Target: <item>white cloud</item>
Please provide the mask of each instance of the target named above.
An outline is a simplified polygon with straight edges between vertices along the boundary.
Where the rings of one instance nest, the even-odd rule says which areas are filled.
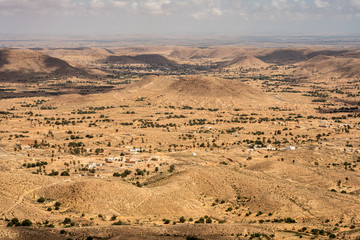
[[[324,8],[328,7],[329,3],[325,1],[321,0],[315,0],[314,3],[314,5],[318,8]]]
[[[224,16],[236,19],[251,19],[255,20],[260,19],[264,20],[271,19],[285,19],[292,20],[305,19],[309,20],[314,19],[327,19],[332,18],[345,19],[358,18],[360,6],[360,0],[338,0],[336,1],[324,0],[225,0],[127,0],[0,0],[0,15],[11,14],[20,14],[24,12],[34,14],[50,14],[65,15],[69,13],[80,16],[87,15],[118,16],[122,12],[131,12],[135,18],[137,13],[143,16],[160,15],[184,18],[192,17],[195,19],[205,19],[218,18]]]
[[[285,8],[285,7],[287,4],[287,0],[272,0],[271,5],[276,8],[281,9]]]
[[[350,4],[353,6],[360,8],[360,0],[350,0]]]
[[[217,8],[212,8],[211,13],[212,11],[212,14],[218,17],[222,16],[223,15],[223,11],[221,9]]]
[[[111,0],[110,3],[113,7],[117,8],[121,8],[125,7],[128,3],[123,1],[113,0]]]
[[[163,6],[166,5],[170,4],[172,2],[169,0],[149,0],[143,5],[145,5],[145,9],[151,14],[155,15],[159,15],[165,13],[163,10]]]
[[[99,9],[104,7],[105,5],[105,3],[101,0],[92,0],[90,3],[90,8],[92,8]]]
[[[202,12],[194,12],[196,13],[192,13],[191,15],[195,20],[199,20],[203,19],[206,15],[206,13]]]

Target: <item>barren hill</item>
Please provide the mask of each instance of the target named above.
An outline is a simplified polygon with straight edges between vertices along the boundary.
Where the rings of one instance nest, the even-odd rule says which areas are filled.
[[[142,55],[129,56],[125,55],[119,56],[110,56],[106,58],[105,62],[109,63],[128,64],[138,64],[159,65],[173,65],[177,63],[173,61],[172,61],[161,55],[157,54],[140,54]]]
[[[225,67],[230,68],[236,68],[240,67],[247,68],[266,67],[270,64],[264,62],[256,57],[250,56],[244,55],[246,56],[240,56],[229,62],[225,64]]]
[[[341,58],[330,56],[319,55],[309,60],[298,64],[303,69],[311,71],[317,71],[323,74],[327,74],[332,76],[336,75],[340,77],[353,78],[360,78],[360,72],[359,68],[360,64],[360,59],[345,58]]]
[[[224,98],[228,97],[256,99],[259,99],[267,95],[237,80],[222,79],[213,77],[203,76],[189,76],[177,78],[150,76],[128,87],[128,90],[138,93],[153,92],[158,92],[167,95],[194,97]]]
[[[171,57],[185,59],[208,58],[229,59],[233,59],[245,53],[252,53],[254,52],[259,54],[259,50],[261,52],[264,50],[254,49],[245,49],[238,47],[208,47],[196,48],[180,47],[176,47],[178,48],[174,48],[173,52],[169,55]]]
[[[335,56],[347,53],[349,51],[345,50],[338,51],[330,50],[313,51],[306,49],[279,49],[281,50],[276,50],[266,55],[261,56],[257,56],[257,58],[261,59],[263,61],[268,63],[281,64],[293,64],[299,62],[305,61],[312,58],[320,55],[329,56]]]
[[[261,102],[265,99],[270,100],[275,100],[271,96],[253,88],[235,79],[231,80],[205,76],[188,76],[179,78],[171,77],[150,76],[138,82],[127,87],[124,91],[134,95],[151,98],[155,101],[165,104],[167,103],[185,105],[191,105],[196,104],[200,107],[215,107],[215,108],[236,106],[240,104],[255,102]]]
[[[38,50],[43,53],[50,56],[58,58],[75,57],[73,56],[80,57],[90,57],[96,59],[104,58],[109,55],[110,55],[115,53],[110,50],[105,48],[96,48],[84,47],[81,47],[77,48],[51,48],[39,49],[35,49],[33,50]]]
[[[73,67],[66,62],[57,58],[54,58],[44,54],[34,51],[30,50],[16,49],[4,49],[0,51],[0,63],[1,81],[25,81],[33,80],[40,77],[49,76],[71,76],[86,75],[86,71]]]
[[[260,94],[260,92],[236,80],[232,80],[215,78],[198,76],[190,76],[182,78],[175,82],[170,86],[170,90],[176,91],[177,93],[194,96],[224,97],[242,97],[257,98],[256,94]]]

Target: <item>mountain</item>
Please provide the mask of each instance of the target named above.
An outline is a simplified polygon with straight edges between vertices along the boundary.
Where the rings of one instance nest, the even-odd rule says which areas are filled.
[[[253,68],[266,67],[270,65],[255,57],[244,55],[242,56],[237,57],[231,61],[227,62],[225,65],[226,68]]]
[[[142,55],[128,56],[130,55],[112,56],[108,56],[104,61],[107,63],[129,64],[139,64],[158,65],[174,65],[177,63],[174,61],[170,60],[167,58],[161,55],[157,54],[140,54]]]
[[[57,58],[51,57],[42,53],[36,51],[24,49],[2,49],[0,52],[0,81],[5,81],[9,82],[16,81],[22,82],[23,81],[37,81],[42,78],[54,77],[59,76],[84,76],[88,75],[86,71],[82,69],[73,67],[65,61]]]
[[[282,49],[278,50],[275,50],[272,52],[265,55],[261,55],[256,57],[267,63],[278,64],[282,65],[285,64],[292,64],[308,60],[312,58],[320,55],[327,56],[339,56],[344,54],[348,52],[347,50],[342,50],[338,51],[334,50],[327,50],[315,51],[307,49]]]

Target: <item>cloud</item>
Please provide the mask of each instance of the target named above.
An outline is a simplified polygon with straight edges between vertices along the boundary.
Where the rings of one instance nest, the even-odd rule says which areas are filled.
[[[166,5],[170,4],[172,2],[169,0],[150,0],[144,3],[146,9],[148,13],[155,15],[159,15],[164,13],[163,6]]]
[[[168,17],[177,17],[186,19],[190,17],[200,20],[219,18],[225,18],[263,20],[273,19],[278,20],[321,19],[325,20],[330,18],[332,19],[359,18],[360,0],[339,0],[335,1],[325,0],[225,0],[125,0],[0,0],[0,15],[19,14],[25,13],[34,14],[48,14],[67,15],[70,11],[72,15],[84,16],[85,15],[117,16],[122,15],[119,13],[133,13],[132,17],[147,16],[162,15]]]
[[[324,8],[328,7],[329,3],[325,1],[321,0],[315,0],[314,3],[314,5],[318,8]]]
[[[360,8],[360,0],[350,0],[350,4],[353,6]],[[358,14],[360,14],[359,12]]]
[[[110,4],[114,7],[118,8],[122,8],[126,6],[128,3],[123,1],[112,0],[111,2],[110,0]]]
[[[105,3],[101,0],[92,0],[90,3],[90,8],[94,8],[97,9],[97,8],[99,9],[104,7],[105,5]]]
[[[287,4],[287,0],[272,0],[271,5],[276,8],[279,9],[280,9],[284,8]]]
[[[212,8],[211,12],[212,12],[213,15],[219,17],[223,15],[223,11],[221,9],[217,8]]]

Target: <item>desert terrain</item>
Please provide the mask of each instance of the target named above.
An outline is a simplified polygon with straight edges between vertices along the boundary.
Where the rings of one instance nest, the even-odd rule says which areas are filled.
[[[291,239],[360,239],[360,90],[360,49],[355,47],[319,47],[265,48],[230,46],[223,47],[136,46],[132,47],[26,48],[0,48],[0,239]]]

